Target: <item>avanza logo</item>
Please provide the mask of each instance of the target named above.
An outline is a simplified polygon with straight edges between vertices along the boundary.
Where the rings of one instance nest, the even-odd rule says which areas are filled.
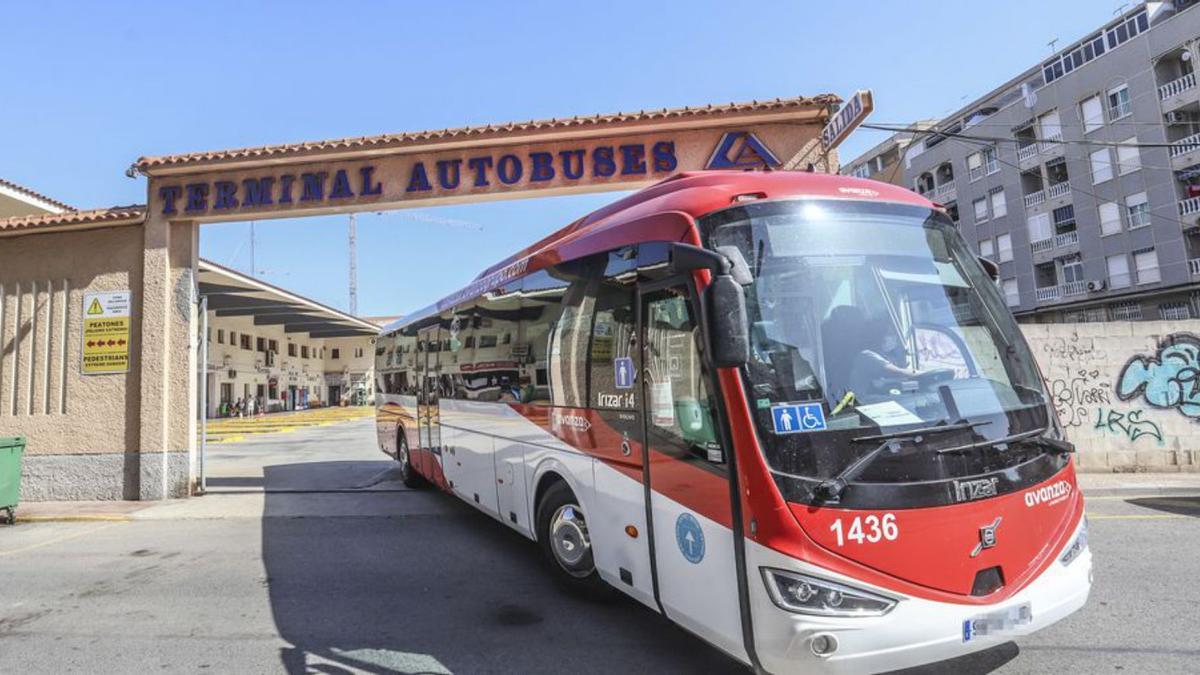
[[[587,418],[580,415],[560,412],[556,410],[552,412],[551,422],[554,429],[561,432],[564,429],[570,429],[579,432],[586,432],[591,429],[591,425]]]
[[[1051,504],[1061,500],[1070,494],[1072,490],[1071,484],[1065,481],[1060,481],[1053,484],[1034,490],[1025,493],[1024,498],[1027,507],[1032,507],[1042,504]]]

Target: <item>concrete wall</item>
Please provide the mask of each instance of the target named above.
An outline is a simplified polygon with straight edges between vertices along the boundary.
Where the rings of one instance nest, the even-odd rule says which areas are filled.
[[[1070,439],[1077,444],[1079,468],[1086,471],[1200,471],[1200,320],[1063,324],[1029,324],[1021,326],[1040,365],[1051,396]]]
[[[143,485],[176,494],[187,493],[187,456],[156,457],[154,462],[141,461],[142,377],[139,373],[144,340],[140,322],[147,309],[143,279],[144,231],[139,225],[81,231],[38,234],[0,239],[0,392],[0,435],[23,435],[27,437],[23,500],[139,498]],[[81,336],[84,293],[115,290],[132,291],[130,370],[127,374],[81,375]],[[186,451],[186,438],[179,442]]]

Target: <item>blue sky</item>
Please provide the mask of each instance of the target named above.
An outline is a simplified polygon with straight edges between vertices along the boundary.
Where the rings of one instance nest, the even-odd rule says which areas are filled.
[[[1111,18],[1120,3],[1089,0],[970,2],[907,0],[903,2],[508,2],[107,2],[6,2],[0,23],[0,59],[8,66],[0,94],[0,175],[81,208],[145,202],[145,179],[127,179],[122,172],[139,156],[606,112],[826,93],[846,95],[858,88],[873,88],[877,102],[873,121],[897,123],[947,114],[1049,54],[1050,39],[1064,45]],[[468,282],[480,269],[617,196],[611,193],[359,215],[359,311],[366,316],[415,310]],[[342,217],[258,222],[255,266],[263,278],[342,309],[347,305],[346,219]],[[248,224],[205,225],[201,255],[249,272]],[[843,157],[851,157],[883,138],[878,132],[860,131],[843,144]]]

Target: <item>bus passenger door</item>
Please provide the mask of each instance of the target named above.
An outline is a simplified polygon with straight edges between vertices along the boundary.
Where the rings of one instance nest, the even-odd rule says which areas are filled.
[[[440,422],[438,395],[438,359],[440,348],[438,326],[435,325],[418,331],[418,340],[424,347],[424,352],[417,355],[417,372],[419,385],[418,400],[418,412],[419,464],[415,464],[423,475],[436,481],[440,472],[436,471],[435,455],[440,453]]]
[[[678,277],[643,285],[639,291],[645,460],[648,467],[647,499],[650,505],[655,567],[660,602],[668,617],[731,653],[744,656],[728,477],[727,448],[722,448],[708,372],[703,363],[696,301],[689,282]]]

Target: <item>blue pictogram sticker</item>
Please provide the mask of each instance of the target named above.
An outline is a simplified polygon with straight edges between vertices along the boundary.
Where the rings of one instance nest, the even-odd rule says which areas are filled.
[[[697,519],[691,513],[681,513],[677,519],[676,524],[676,533],[677,543],[681,552],[685,559],[694,564],[701,563],[705,553],[705,541],[703,531]]]
[[[826,422],[821,404],[817,403],[808,404],[788,404],[772,406],[771,410],[774,433],[781,434],[802,433],[822,430],[826,429]]]
[[[615,388],[620,389],[628,389],[633,388],[635,377],[633,361],[632,357],[618,357],[613,360],[614,368]]]

